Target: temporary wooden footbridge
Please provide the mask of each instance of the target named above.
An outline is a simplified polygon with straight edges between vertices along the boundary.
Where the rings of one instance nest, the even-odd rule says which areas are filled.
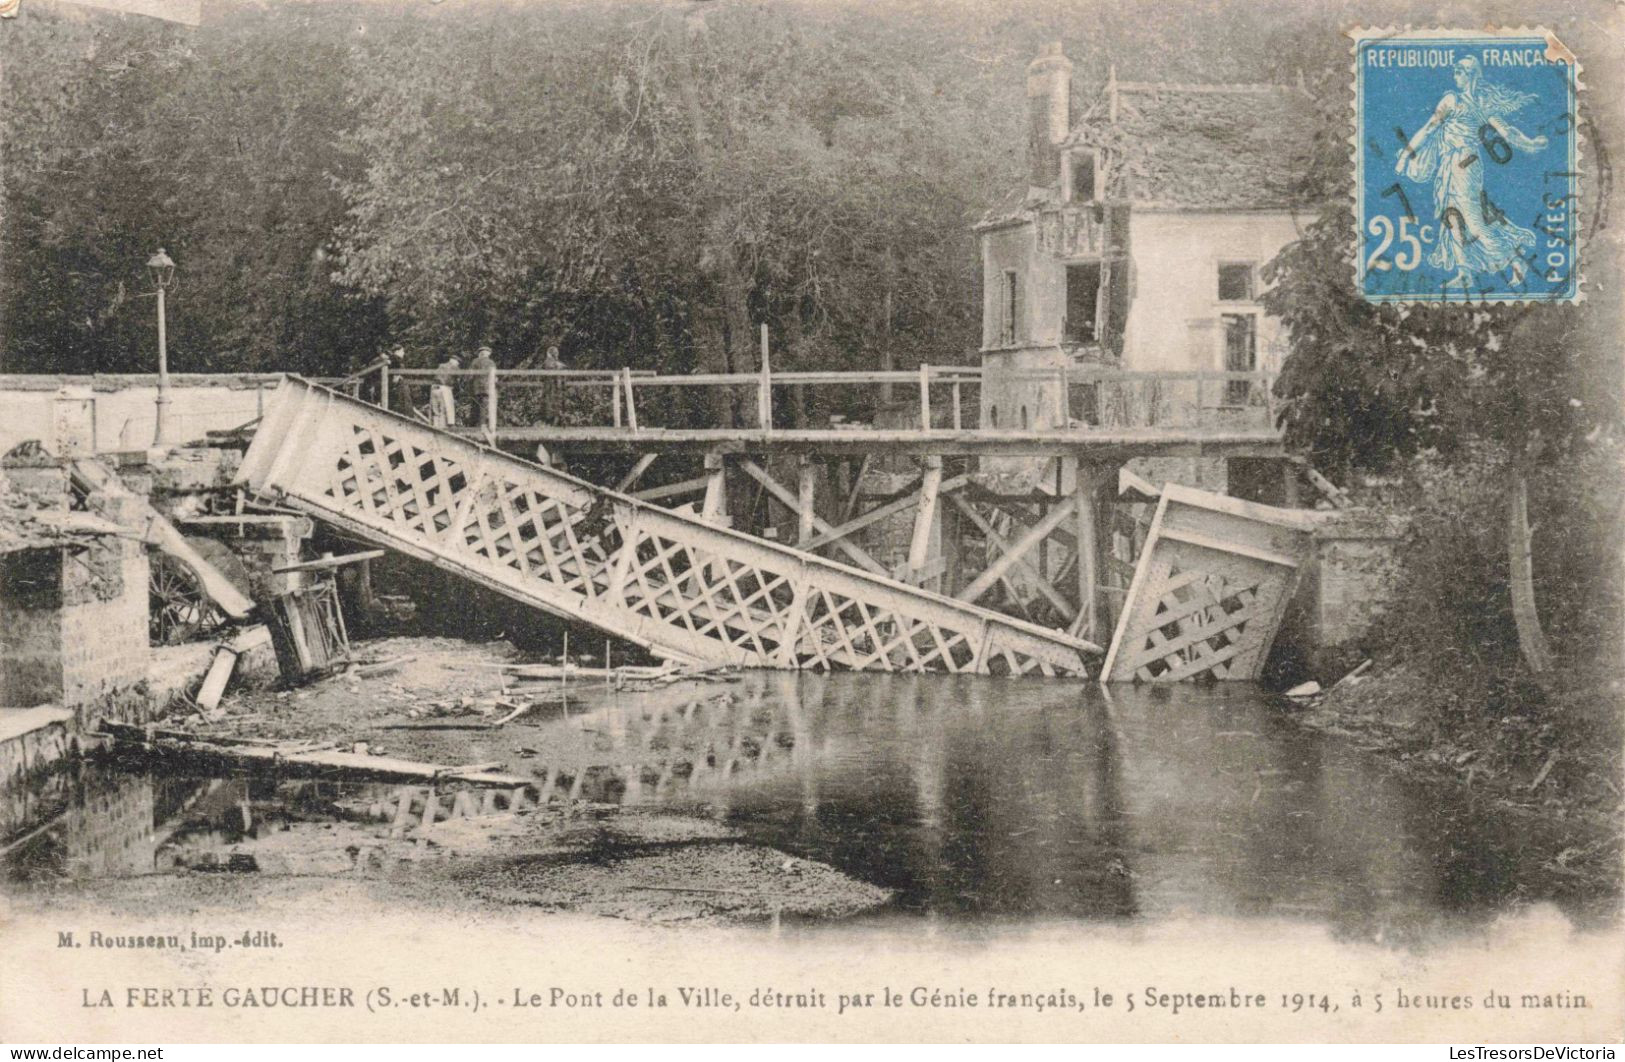
[[[881,574],[729,528],[707,514],[672,510],[510,455],[461,433],[448,432],[296,377],[287,377],[266,404],[238,480],[250,490],[572,622],[584,623],[678,662],[707,665],[1060,676],[1167,681],[1208,673],[1224,678],[1256,678],[1307,551],[1310,529],[1300,514],[1173,487],[1162,495],[1103,670],[1091,666],[1104,650],[1091,641]],[[1047,534],[1088,502],[1071,499],[1037,526]],[[1093,592],[1079,597],[1078,619],[1094,618]],[[1018,556],[1013,551],[996,572],[1007,572]],[[1094,552],[1082,551],[1093,580]],[[984,572],[974,590],[997,577]]]

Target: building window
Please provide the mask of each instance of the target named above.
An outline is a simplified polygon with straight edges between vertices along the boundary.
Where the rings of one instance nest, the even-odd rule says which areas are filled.
[[[1071,177],[1069,197],[1072,201],[1081,202],[1095,201],[1101,198],[1099,192],[1097,154],[1093,151],[1070,152],[1069,158]]]
[[[1256,268],[1252,262],[1233,262],[1218,265],[1218,300],[1225,302],[1253,302],[1256,298]]]
[[[1219,302],[1236,308],[1220,314],[1224,347],[1224,369],[1228,372],[1256,372],[1258,368],[1258,310],[1249,308],[1257,303],[1257,264],[1250,261],[1219,262],[1217,269],[1217,293]],[[1224,389],[1224,404],[1235,406],[1249,405],[1256,384],[1247,380],[1228,380]]]
[[[1018,273],[1014,270],[1005,270],[1002,275],[1002,280],[999,342],[1001,346],[1014,346],[1018,337],[1019,289]]]
[[[1258,345],[1258,315],[1254,313],[1226,313],[1221,315],[1224,346],[1225,372],[1256,372],[1258,367],[1257,349]],[[1232,379],[1225,382],[1225,405],[1244,406],[1250,402],[1253,381]]]
[[[1063,339],[1067,343],[1090,344],[1100,341],[1099,310],[1102,275],[1102,264],[1096,261],[1069,265],[1066,269],[1066,306],[1063,324]]]

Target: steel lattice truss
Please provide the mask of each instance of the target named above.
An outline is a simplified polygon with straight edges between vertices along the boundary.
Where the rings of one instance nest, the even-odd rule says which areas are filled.
[[[622,495],[394,415],[299,379],[287,378],[269,404],[238,476],[242,483],[374,541],[439,565],[519,600],[683,661],[756,667],[1083,675],[1087,642]]]
[[[1311,524],[1300,514],[1169,484],[1163,491],[1101,674],[1107,681],[1178,681],[1206,675],[1221,679],[1257,679],[1295,586],[1300,566],[1309,549]]]

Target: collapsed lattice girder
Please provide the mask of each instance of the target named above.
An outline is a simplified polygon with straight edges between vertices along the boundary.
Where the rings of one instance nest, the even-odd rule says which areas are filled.
[[[594,626],[671,658],[742,666],[1085,675],[1084,655],[1100,651],[1088,642],[616,493],[401,417],[291,376],[273,394],[239,474],[239,482],[364,537],[433,563],[555,615]]]
[[[1253,503],[1171,483],[1163,488],[1101,672],[1104,681],[1178,681],[1202,676],[1253,680],[1259,676],[1312,543],[1313,519],[1305,513]]]

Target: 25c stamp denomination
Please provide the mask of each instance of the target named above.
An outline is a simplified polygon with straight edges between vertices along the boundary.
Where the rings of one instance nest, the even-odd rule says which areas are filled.
[[[1361,30],[1355,33],[1355,213],[1358,229],[1357,280],[1362,297],[1374,302],[1573,302],[1580,295],[1578,63],[1553,35],[1537,28],[1493,31],[1428,30],[1410,31]]]

